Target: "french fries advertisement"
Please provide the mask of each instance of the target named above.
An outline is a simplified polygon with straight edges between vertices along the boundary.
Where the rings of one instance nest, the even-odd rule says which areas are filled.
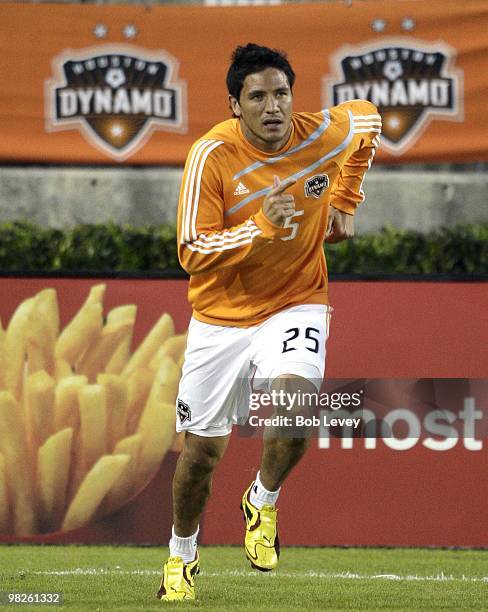
[[[146,486],[157,472],[175,437],[175,402],[187,335],[176,335],[172,317],[164,312],[136,349],[131,348],[138,307],[134,303],[117,306],[107,312],[104,307],[105,283],[92,286],[75,316],[61,330],[57,291],[48,287],[20,302],[9,320],[0,326],[0,536],[24,537],[78,529],[121,508]]]

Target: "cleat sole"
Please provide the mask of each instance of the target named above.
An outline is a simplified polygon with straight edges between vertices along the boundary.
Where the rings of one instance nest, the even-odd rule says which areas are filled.
[[[268,572],[273,570],[275,568],[264,568],[256,565],[251,558],[247,555],[246,556],[249,561],[252,568],[262,572]]]

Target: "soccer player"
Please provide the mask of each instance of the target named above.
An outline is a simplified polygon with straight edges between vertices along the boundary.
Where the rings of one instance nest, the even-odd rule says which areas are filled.
[[[179,457],[173,481],[174,525],[158,597],[165,601],[195,599],[194,579],[199,570],[197,542],[199,520],[209,495],[213,471],[225,452],[233,424],[245,422],[249,410],[243,390],[250,376],[269,392],[284,390],[316,393],[322,383],[330,312],[323,241],[340,242],[353,235],[353,214],[363,198],[362,183],[379,143],[381,120],[374,104],[357,99],[317,113],[292,113],[294,73],[284,53],[251,43],[235,49],[226,79],[233,118],[218,124],[192,146],[185,165],[178,210],[178,246],[181,265],[190,274],[189,297],[193,310],[177,404],[177,431],[186,431],[184,448]],[[241,505],[246,522],[245,552],[253,567],[264,572],[277,567],[279,552],[276,505],[281,486],[308,446],[308,436],[280,435],[272,431],[264,436],[262,462],[254,480],[242,496]]]

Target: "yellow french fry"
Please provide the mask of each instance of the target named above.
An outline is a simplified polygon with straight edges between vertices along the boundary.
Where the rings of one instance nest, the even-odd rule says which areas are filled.
[[[127,383],[121,376],[113,374],[99,374],[97,378],[97,383],[103,386],[105,390],[107,418],[107,436],[108,444],[107,448],[109,452],[112,452],[117,442],[126,435],[128,399],[127,388]]]
[[[57,382],[59,381],[74,374],[71,366],[65,359],[61,359],[57,358],[55,361],[55,369],[54,376]]]
[[[56,385],[54,395],[54,432],[68,427],[72,427],[74,431],[78,431],[80,419],[79,414],[79,406],[78,395],[80,391],[88,382],[87,376],[73,375],[60,380]]]
[[[137,484],[136,482],[137,468],[142,439],[142,434],[134,434],[119,441],[115,447],[114,454],[124,454],[130,456],[130,462],[117,481],[113,485],[104,502],[104,512],[111,512],[118,508],[132,497],[136,491]]]
[[[28,325],[35,298],[28,298],[19,305],[12,316],[6,331],[4,346],[5,348],[5,355],[8,355],[5,365],[5,387],[11,391],[15,398],[19,400],[21,396],[22,385],[27,348],[26,329]]]
[[[28,439],[33,452],[36,453],[39,446],[50,436],[53,431],[54,413],[54,396],[55,380],[42,370],[30,375],[27,379],[26,392],[26,415]]]
[[[185,437],[185,432],[183,431],[178,433],[177,433],[173,443],[170,449],[173,452],[180,452],[183,450]]]
[[[104,387],[101,385],[94,384],[82,387],[79,392],[80,429],[81,459],[84,471],[89,470],[99,458],[107,452],[107,424],[106,395]]]
[[[58,337],[60,329],[60,325],[59,308],[56,290],[52,288],[48,288],[39,292],[36,297],[34,308],[45,321],[46,325],[49,329],[50,335],[54,338]]]
[[[5,470],[12,507],[14,534],[20,536],[28,536],[37,532],[36,505],[32,476],[32,466],[29,458],[23,414],[18,403],[11,392],[5,391],[0,391],[0,449],[5,461]]]
[[[84,304],[93,304],[97,303],[103,305],[103,302],[106,290],[106,284],[101,283],[91,287],[89,294]]]
[[[135,322],[137,310],[137,305],[133,304],[128,304],[115,307],[110,310],[107,315],[107,323],[130,322]]]
[[[181,376],[181,372],[179,368],[171,357],[164,357],[154,378],[150,393],[149,400],[153,397],[160,401],[175,404],[177,396],[179,381]]]
[[[122,455],[106,455],[100,458],[97,462],[86,475],[68,509],[61,527],[62,531],[67,531],[81,527],[90,521],[105,496],[114,484],[120,477],[123,471],[127,466],[131,459],[129,455],[120,454]]]
[[[29,316],[28,324],[26,328],[27,348],[29,367],[29,372],[33,373],[40,370],[44,370],[54,377],[55,371],[55,360],[54,356],[56,340],[59,333],[59,312],[56,293],[54,289],[44,289],[35,296],[33,306]]]
[[[6,389],[6,375],[5,340],[6,334],[3,328],[2,323],[0,318],[0,389]]]
[[[154,379],[154,373],[148,368],[136,368],[128,378],[128,406],[127,429],[128,435],[136,431],[139,419],[150,392]]]
[[[123,371],[123,375],[130,375],[136,369],[140,367],[146,367],[150,362],[166,339],[174,334],[174,324],[170,315],[165,312],[147,335],[140,345],[132,355]]]
[[[11,510],[8,492],[8,487],[6,469],[6,464],[4,456],[0,452],[0,534],[6,535],[11,533],[12,526],[11,525],[10,510]]]
[[[105,326],[98,341],[90,345],[79,361],[76,366],[77,373],[86,375],[90,382],[94,382],[98,373],[103,372],[112,355],[124,338],[130,335],[132,328],[132,324],[125,322],[120,322]]]
[[[79,391],[77,408],[79,421],[79,428],[75,429],[72,445],[72,463],[69,477],[68,494],[68,500],[72,500],[78,488],[86,474],[99,457],[107,453],[106,403],[105,389],[100,385],[82,385]]]
[[[159,384],[154,381],[158,389],[153,388],[145,406],[138,425],[137,432],[142,435],[142,441],[137,474],[137,482],[145,481],[153,476],[156,472],[164,456],[172,445],[176,434],[175,425],[176,420],[174,403],[165,402],[160,400],[158,396]]]
[[[133,304],[129,305],[125,305],[114,308],[107,315],[107,324],[122,322],[127,322],[131,324],[132,328],[126,337],[122,340],[110,359],[105,368],[105,372],[115,374],[120,374],[126,365],[130,357],[130,352],[132,340],[133,330],[136,318],[137,306]]]
[[[188,331],[183,334],[179,334],[174,337],[174,343],[172,346],[170,345],[168,354],[173,357],[176,363],[178,363],[180,359],[184,356],[187,345],[188,335]]]
[[[40,524],[42,531],[53,531],[59,527],[64,514],[71,456],[71,448],[73,433],[73,428],[66,428],[50,436],[38,450],[37,467],[37,488],[39,496]]]
[[[177,364],[185,351],[187,340],[187,334],[181,334],[170,337],[166,340],[150,363],[150,368],[156,371],[159,367],[165,357],[171,357]]]
[[[103,305],[97,302],[85,302],[85,303],[68,325],[64,328],[56,342],[55,352],[56,358],[66,360],[69,364],[74,365],[80,358],[86,350],[100,335],[103,323]]]
[[[120,342],[118,347],[114,351],[106,366],[104,372],[112,374],[121,374],[130,357],[130,348],[132,340],[132,332],[129,332]]]

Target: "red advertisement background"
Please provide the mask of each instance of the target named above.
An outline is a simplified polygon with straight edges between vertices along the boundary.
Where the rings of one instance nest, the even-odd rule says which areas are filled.
[[[407,451],[394,451],[379,442],[375,450],[366,450],[359,444],[347,451],[332,442],[330,449],[319,449],[315,440],[305,458],[289,478],[280,497],[281,538],[284,544],[327,545],[401,545],[488,546],[488,513],[487,448],[485,439],[483,451],[467,451],[460,442],[451,450],[442,452],[431,451],[419,444]],[[486,296],[488,287],[482,283],[388,282],[332,282],[330,294],[334,308],[325,374],[331,378],[487,378],[488,349]],[[46,287],[56,287],[60,305],[61,325],[65,325],[81,305],[90,286],[99,282],[107,282],[106,309],[126,303],[137,303],[138,311],[134,342],[138,344],[164,310],[174,317],[177,332],[185,331],[191,312],[186,300],[186,281],[115,279],[26,279],[0,278],[0,316],[5,325],[20,301]],[[141,495],[118,513],[80,532],[37,539],[53,541],[141,542],[166,543],[171,525],[171,499],[170,486],[176,455],[171,452],[165,459],[159,475]],[[239,544],[242,538],[242,520],[239,509],[240,496],[259,466],[261,443],[259,439],[243,439],[235,431],[229,449],[215,476],[213,492],[202,522],[202,542],[208,544]],[[485,396],[477,409],[488,410]]]

